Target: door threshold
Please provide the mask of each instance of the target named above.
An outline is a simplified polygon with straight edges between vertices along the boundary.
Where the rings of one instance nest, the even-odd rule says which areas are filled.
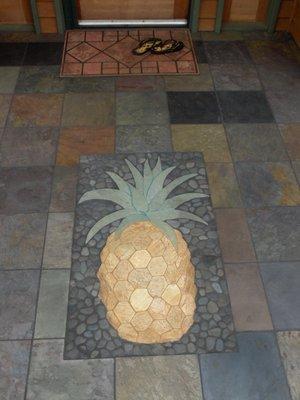
[[[77,24],[81,27],[171,27],[169,26],[176,27],[182,27],[187,26],[188,22],[187,19],[150,19],[148,20],[79,20]]]

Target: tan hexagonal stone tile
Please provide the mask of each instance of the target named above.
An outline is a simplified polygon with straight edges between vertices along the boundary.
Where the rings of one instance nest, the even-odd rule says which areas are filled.
[[[186,316],[193,315],[195,310],[195,299],[192,294],[186,293],[182,297],[180,302],[180,306],[182,310]]]
[[[172,264],[168,264],[167,269],[164,274],[166,278],[169,283],[176,283],[178,279],[181,274],[178,267],[177,267],[175,263],[170,263]]]
[[[147,329],[151,324],[153,320],[147,310],[143,312],[138,312],[136,313],[131,321],[131,323],[136,331],[139,332],[141,332]]]
[[[160,335],[169,331],[172,329],[171,325],[165,320],[157,320],[153,321],[150,327],[151,328],[157,332]]]
[[[105,261],[106,267],[111,271],[113,271],[115,267],[116,267],[119,262],[119,260],[114,253],[109,253]]]
[[[130,322],[135,313],[133,309],[129,303],[127,302],[119,302],[114,309],[114,312],[121,323],[122,324]]]
[[[135,342],[137,341],[138,334],[135,330],[131,324],[127,324],[125,323],[121,325],[120,325],[117,331],[120,337],[125,339],[128,340]]]
[[[117,257],[121,260],[129,259],[130,256],[135,252],[135,248],[129,243],[121,243],[123,244],[119,244],[119,246],[115,249],[115,253]]]
[[[181,329],[172,329],[172,330],[162,334],[161,337],[161,341],[164,342],[171,342],[179,340],[182,337],[183,333]]]
[[[127,281],[119,281],[115,284],[114,291],[114,292],[117,298],[120,302],[127,301],[128,301],[134,289],[134,287]]]
[[[187,332],[192,325],[193,325],[194,321],[193,315],[191,316],[187,316],[183,319],[182,323],[181,328],[183,332]]]
[[[172,306],[167,316],[167,320],[173,328],[178,329],[180,329],[185,316],[180,307],[178,306]]]
[[[167,282],[164,276],[155,276],[154,278],[153,276],[148,286],[148,290],[151,296],[156,296],[160,297],[167,286]]]
[[[119,320],[113,311],[108,311],[110,312],[107,312],[106,316],[109,322],[115,329],[119,327],[121,323],[120,322]]]
[[[153,328],[152,330],[151,326],[144,331],[139,333],[138,335],[137,342],[142,343],[150,344],[153,343],[160,343],[160,336]]]
[[[152,241],[151,237],[145,235],[141,235],[138,237],[134,238],[134,241],[133,239],[132,244],[136,250],[143,250],[147,248],[151,243]]]
[[[163,257],[153,257],[147,267],[152,276],[163,275],[164,275],[165,272],[167,268],[167,265]]]
[[[176,251],[174,247],[175,246],[167,246],[163,255],[163,257],[166,261],[167,264],[174,262],[178,259],[179,256]]]
[[[177,284],[177,285],[180,289],[184,289],[185,288],[187,279],[186,274],[182,274],[184,275],[181,275],[176,284]]]
[[[171,306],[165,302],[166,301],[159,297],[155,297],[152,302],[148,310],[151,316],[155,319],[166,319],[166,318]]]
[[[162,241],[160,240],[156,241],[154,241],[149,245],[147,249],[153,258],[154,257],[163,256],[163,255],[165,251],[165,247]]]
[[[108,245],[106,245],[101,252],[100,255],[101,262],[103,263],[107,260],[106,259],[110,252],[110,249]]]
[[[169,304],[175,306],[175,305],[179,305],[181,297],[181,292],[179,288],[176,284],[172,284],[167,286],[162,295],[162,298]]]
[[[133,308],[137,311],[146,311],[150,305],[153,299],[150,295],[147,289],[141,289],[135,289],[130,298],[130,302]]]
[[[113,274],[116,278],[118,280],[127,280],[128,278],[129,273],[133,270],[133,268],[130,262],[126,260],[121,260],[123,261],[120,261],[115,269],[114,268]]]
[[[118,301],[115,295],[112,291],[110,291],[104,296],[103,297],[101,293],[101,296],[102,300],[106,307],[108,311],[113,310],[118,302]]]
[[[141,268],[146,268],[148,265],[151,259],[151,257],[148,251],[146,250],[138,250],[131,256],[130,261],[134,268],[138,269]]]
[[[128,279],[131,284],[135,287],[143,288],[147,288],[148,285],[151,279],[151,276],[147,268],[143,269],[141,269],[133,270],[129,275]]]
[[[106,282],[113,291],[115,285],[117,282],[116,278],[114,277],[113,273],[107,273],[106,275],[102,274],[102,277],[100,274],[100,280],[105,280]]]

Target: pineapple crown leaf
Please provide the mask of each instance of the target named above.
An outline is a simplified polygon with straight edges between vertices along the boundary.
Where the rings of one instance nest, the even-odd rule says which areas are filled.
[[[160,157],[152,170],[148,160],[145,161],[142,174],[129,160],[125,160],[134,180],[134,185],[127,182],[114,172],[108,171],[106,172],[117,186],[117,189],[97,189],[86,192],[79,200],[79,204],[88,201],[94,200],[109,201],[118,204],[122,209],[107,215],[100,219],[89,231],[86,239],[86,243],[90,241],[103,227],[118,220],[122,220],[116,232],[120,233],[126,227],[131,224],[138,221],[149,221],[156,225],[176,246],[176,236],[172,227],[165,222],[167,220],[177,219],[181,218],[188,219],[207,225],[206,221],[194,214],[186,211],[178,210],[177,207],[190,200],[208,197],[207,195],[200,193],[186,193],[167,198],[173,190],[183,183],[197,175],[193,173],[184,175],[173,180],[164,187],[164,183],[168,175],[177,167],[173,166],[162,170]]]

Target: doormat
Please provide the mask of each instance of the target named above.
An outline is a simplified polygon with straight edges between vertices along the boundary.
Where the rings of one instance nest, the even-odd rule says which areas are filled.
[[[198,66],[189,30],[183,29],[146,29],[114,30],[107,29],[105,30],[74,30],[66,32],[65,39],[61,70],[61,77],[76,76],[92,76],[161,75],[185,75],[198,74]],[[150,54],[151,52],[139,56],[132,54],[132,50],[137,47],[139,42],[150,37],[155,37],[160,38],[164,41],[170,39],[175,39],[184,43],[184,48],[178,52],[161,55]]]
[[[236,350],[233,322],[226,281],[219,247],[216,224],[209,195],[209,189],[202,154],[191,153],[162,153],[86,156],[81,157],[73,240],[72,260],[64,357],[70,359],[109,358],[127,356],[187,354],[214,352],[228,352]],[[174,247],[179,255],[185,253],[191,278],[184,276],[184,269],[174,254]],[[134,208],[143,210],[155,223],[149,230],[149,219],[135,216]],[[136,189],[153,200],[145,209],[141,196],[137,196]],[[175,341],[169,339],[178,333],[182,336]],[[175,233],[178,240],[176,244],[170,245]],[[152,343],[138,343],[145,339]],[[132,197],[132,205],[126,203]],[[187,290],[194,295],[192,300]],[[133,195],[126,191],[129,187]]]

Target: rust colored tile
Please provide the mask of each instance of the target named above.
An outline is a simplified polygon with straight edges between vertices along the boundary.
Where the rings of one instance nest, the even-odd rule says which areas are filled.
[[[66,76],[75,75],[81,75],[82,73],[82,64],[77,62],[73,62],[75,63],[68,63],[64,64],[63,70],[63,74]]]
[[[161,73],[175,73],[177,72],[176,63],[172,61],[168,62],[158,62],[158,66],[160,74]]]
[[[101,31],[90,31],[92,32],[87,31],[86,34],[86,40],[90,42],[94,42],[100,41],[100,43],[103,39],[103,32]]]
[[[85,36],[85,32],[80,30],[76,30],[68,32],[67,37],[68,42],[79,42],[84,40]]]
[[[237,331],[268,330],[272,330],[273,328],[271,319],[264,290],[260,276],[257,264],[247,263],[245,264],[226,264],[225,268],[227,280],[235,326]]]
[[[58,147],[58,151],[56,163],[60,165],[70,166],[78,164],[81,155],[88,155],[100,153],[114,153],[115,137],[114,128],[84,128],[68,128],[62,130],[61,133]]]
[[[83,75],[100,75],[102,70],[102,63],[87,63],[83,64]]]
[[[255,253],[253,247],[249,230],[247,225],[245,213],[243,209],[217,209],[215,211],[217,222],[220,243],[223,259],[225,263],[254,262],[256,261]]]
[[[184,61],[178,60],[180,61],[177,61],[178,72],[183,73],[192,73],[196,72],[196,70],[195,63],[190,61]]]
[[[151,76],[151,77],[136,76],[134,77],[126,77],[118,78],[116,82],[116,87],[118,91],[151,91],[162,90],[164,87],[164,82],[162,77]]]
[[[12,102],[10,115],[9,118],[9,124],[14,127],[46,126],[51,127],[59,126],[64,96],[61,94],[26,94],[22,95],[15,95]]]

